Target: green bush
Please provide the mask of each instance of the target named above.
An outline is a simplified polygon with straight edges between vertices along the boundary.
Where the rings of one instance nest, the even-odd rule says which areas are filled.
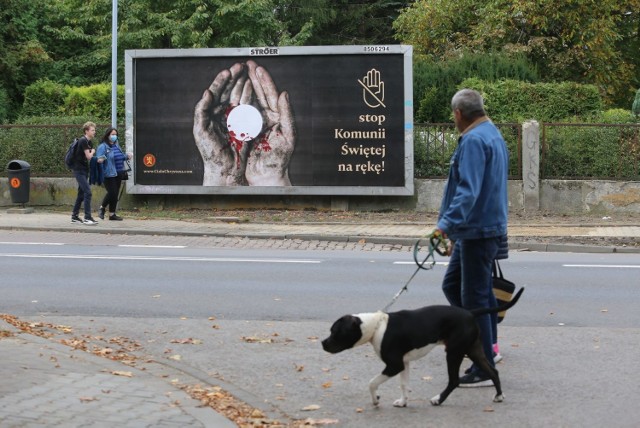
[[[111,109],[112,89],[111,85],[106,83],[82,87],[75,87],[69,88],[68,93],[64,101],[63,112],[68,115],[73,116],[79,116],[92,117],[96,120],[107,120],[111,118]],[[124,86],[119,85],[117,89],[117,94],[118,104],[117,109],[119,118],[124,118],[124,110],[125,106],[124,97]]]
[[[566,120],[570,118],[580,118],[584,120],[598,114],[602,109],[602,100],[596,86],[580,84],[572,82],[550,83],[531,83],[513,80],[503,80],[496,82],[491,82],[475,78],[471,78],[463,81],[457,89],[468,88],[477,90],[483,94],[488,115],[496,122],[522,122],[530,119],[534,119],[540,122],[556,122]]]
[[[547,125],[545,131],[546,136],[544,158],[541,174],[543,178],[606,179],[625,179],[638,180],[640,171],[640,128],[631,126],[623,126],[619,123],[605,124],[578,124],[577,123]]]
[[[445,61],[434,61],[428,58],[419,56],[415,58],[413,67],[414,97],[416,108],[416,112],[414,120],[417,123],[428,123],[447,122],[451,121],[450,100],[457,90],[458,85],[466,78],[475,77],[488,81],[495,81],[501,79],[509,79],[533,82],[538,81],[537,70],[523,57],[511,57],[499,54],[465,54],[460,57]]]
[[[94,121],[85,117],[31,117],[19,120],[14,127],[0,129],[0,165],[7,165],[11,160],[18,159],[28,162],[31,166],[31,176],[66,176],[70,174],[63,162],[64,155],[73,138],[83,135],[82,125],[87,121]],[[102,124],[98,126],[96,138],[100,138],[101,134],[109,125]],[[7,174],[3,167],[2,175]]]
[[[58,115],[63,111],[64,100],[67,95],[68,89],[65,85],[47,80],[39,80],[32,84],[25,89],[23,106],[21,114],[21,117],[40,116],[53,116]]]
[[[459,135],[454,124],[419,124],[414,127],[414,177],[419,178],[445,177],[448,175],[451,157],[457,146]],[[521,175],[518,141],[520,124],[496,124],[505,140],[509,154],[509,177],[519,179]]]
[[[4,88],[0,82],[0,124],[5,123],[5,122],[9,116],[10,112],[10,100],[9,96],[7,92]]]

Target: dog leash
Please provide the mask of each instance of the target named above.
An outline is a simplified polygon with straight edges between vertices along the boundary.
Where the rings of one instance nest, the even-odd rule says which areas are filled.
[[[428,246],[429,248],[426,257],[421,261],[418,259],[418,255],[421,249],[420,244],[422,240],[418,240],[413,247],[413,257],[417,267],[415,271],[404,285],[395,295],[392,299],[381,311],[386,312],[395,302],[403,292],[408,291],[408,285],[420,270],[430,270],[435,266],[436,262],[434,253],[444,256],[448,255],[447,246],[448,248],[448,240],[444,238],[440,233],[434,231],[429,237]]]

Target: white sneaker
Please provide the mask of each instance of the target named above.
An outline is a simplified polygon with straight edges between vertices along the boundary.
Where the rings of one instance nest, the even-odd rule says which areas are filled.
[[[497,354],[494,354],[494,364],[496,364],[503,360],[503,356],[499,353],[495,353]]]
[[[83,224],[88,225],[97,225],[98,223],[91,217],[85,217],[83,221]]]

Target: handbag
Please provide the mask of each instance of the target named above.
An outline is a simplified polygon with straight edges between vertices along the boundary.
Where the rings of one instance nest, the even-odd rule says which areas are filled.
[[[128,172],[132,171],[132,168],[130,163],[129,160],[125,160],[125,165],[126,167],[124,171],[122,171],[118,172],[118,177],[123,181],[127,181],[129,177]]]
[[[511,301],[515,288],[515,284],[512,282],[504,278],[501,268],[497,259],[494,262],[492,270],[493,290],[494,294],[499,305],[507,303]],[[498,313],[497,316],[497,322],[500,323],[506,315],[506,310]]]

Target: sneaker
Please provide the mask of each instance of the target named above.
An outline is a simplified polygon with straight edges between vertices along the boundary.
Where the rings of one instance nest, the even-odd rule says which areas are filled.
[[[495,353],[494,356],[494,364],[496,364],[503,360],[503,356],[499,353]]]
[[[105,209],[104,207],[100,207],[99,212],[98,214],[100,219],[104,220],[105,214]]]
[[[96,221],[91,217],[85,217],[82,223],[86,225],[96,225],[99,223]]]
[[[120,221],[124,220],[123,219],[123,218],[115,214],[113,214],[109,216],[109,220]]]
[[[484,374],[478,373],[470,373],[465,375],[460,378],[460,383],[459,387],[464,388],[487,387],[494,386],[493,381],[489,377]]]
[[[80,217],[76,215],[72,215],[71,218],[71,223],[81,223],[83,222],[81,218]]]

